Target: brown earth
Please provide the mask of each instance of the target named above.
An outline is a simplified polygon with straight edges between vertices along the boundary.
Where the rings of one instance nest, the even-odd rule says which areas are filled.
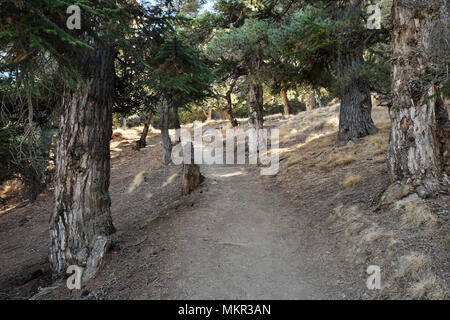
[[[208,178],[191,196],[181,196],[180,166],[162,166],[160,137],[157,131],[151,134],[146,148],[139,151],[132,150],[141,128],[137,128],[115,132],[112,144],[112,161],[111,190],[113,220],[118,232],[113,236],[111,249],[99,274],[80,290],[69,291],[62,280],[52,283],[47,264],[48,221],[52,207],[51,189],[36,202],[20,208],[21,201],[12,199],[0,210],[0,299],[178,299],[252,299],[445,298],[448,293],[449,265],[448,195],[428,203],[436,223],[414,226],[407,233],[397,221],[400,214],[390,209],[375,210],[380,193],[389,185],[384,155],[387,145],[389,126],[385,109],[375,107],[374,118],[381,132],[377,135],[364,138],[360,144],[335,149],[338,110],[336,105],[286,118],[280,116],[268,117],[266,126],[280,129],[281,168],[277,176],[261,177],[257,167],[246,165],[224,166],[201,166],[202,173]],[[366,286],[366,268],[372,264],[381,265],[383,290],[369,291]],[[134,185],[131,194],[129,189],[137,175],[145,176],[140,186]],[[224,122],[210,122],[212,126],[222,127]]]

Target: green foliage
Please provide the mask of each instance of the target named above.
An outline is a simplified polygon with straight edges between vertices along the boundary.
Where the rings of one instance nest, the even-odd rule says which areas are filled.
[[[44,189],[49,182],[50,175],[49,168],[48,155],[50,148],[51,132],[47,131],[42,131],[38,134],[34,132],[27,138],[20,134],[21,128],[10,125],[0,127],[0,184],[8,180],[16,178],[21,180],[25,186],[25,194],[29,199],[34,200]]]
[[[179,107],[184,107],[191,103],[199,102],[206,98],[210,93],[210,88],[209,86],[213,79],[213,75],[206,62],[206,60],[200,52],[189,45],[186,40],[177,35],[172,35],[167,38],[152,62],[156,69],[153,75],[155,90],[174,106]]]

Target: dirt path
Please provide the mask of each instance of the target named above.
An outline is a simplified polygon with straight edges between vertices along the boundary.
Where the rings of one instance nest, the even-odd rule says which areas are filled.
[[[82,299],[87,298],[120,299],[340,299],[348,297],[348,288],[343,283],[334,241],[316,227],[315,219],[322,219],[320,214],[313,214],[301,206],[292,204],[283,191],[276,187],[271,178],[263,179],[255,166],[204,166],[200,169],[207,178],[201,187],[188,197],[180,196],[180,176],[166,187],[161,187],[170,176],[181,171],[176,165],[165,168],[160,165],[160,136],[150,136],[148,148],[136,152],[131,149],[136,136],[132,135],[113,144],[111,189],[113,220],[118,231],[113,237],[113,246],[100,273],[80,291],[69,291],[62,282],[56,290],[40,299]],[[51,191],[34,204],[16,210],[0,219],[0,295],[10,299],[28,299],[36,293],[39,287],[50,287],[47,257],[47,223],[52,206]],[[133,194],[127,191],[135,176],[143,170],[150,174]],[[14,243],[16,247],[10,247],[7,243]],[[315,203],[313,198],[305,200]]]
[[[341,298],[335,290],[336,279],[330,279],[329,270],[324,270],[323,256],[327,256],[326,247],[304,242],[312,241],[310,231],[299,229],[299,221],[294,222],[293,217],[298,210],[292,207],[278,195],[265,189],[258,176],[243,166],[224,166],[220,167],[203,167],[202,172],[208,178],[194,210],[179,216],[174,224],[178,248],[173,252],[171,264],[174,275],[168,286],[167,295],[162,298],[177,299],[314,299]]]

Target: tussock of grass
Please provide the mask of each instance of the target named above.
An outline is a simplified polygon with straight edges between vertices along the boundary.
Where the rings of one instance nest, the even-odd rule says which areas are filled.
[[[23,183],[18,179],[13,179],[11,180],[6,181],[1,185],[0,186],[0,198],[6,198],[23,189]]]
[[[179,173],[176,173],[174,174],[167,179],[162,185],[161,187],[163,188],[170,184],[177,178],[178,174]]]
[[[408,292],[411,297],[415,299],[444,299],[446,295],[445,287],[432,271],[432,263],[431,258],[421,253],[413,252],[408,255],[402,256],[399,261],[399,267],[397,276],[405,278],[409,283],[414,283],[408,288]]]
[[[123,135],[121,131],[114,131],[112,135],[112,140],[114,141],[118,141],[126,139],[123,136]]]
[[[361,175],[350,175],[348,176],[347,176],[343,183],[343,186],[347,188],[353,187],[354,186],[358,184],[362,181],[362,179]]]
[[[289,155],[287,161],[287,166],[290,167],[301,162],[302,158],[299,154],[294,152]]]
[[[142,171],[137,175],[136,176],[133,181],[128,190],[128,193],[133,193],[140,185],[144,179],[147,173],[146,171]]]
[[[379,156],[374,159],[373,160],[374,163],[385,163],[386,161],[386,156],[382,155],[383,156]]]
[[[398,276],[402,277],[406,277],[414,279],[419,279],[420,275],[431,267],[431,262],[430,258],[421,253],[415,252],[410,253],[410,254],[400,257],[399,264]]]
[[[408,291],[413,299],[419,299],[442,300],[446,298],[446,294],[445,290],[439,283],[435,275],[431,273],[428,273],[416,283],[411,286]]]
[[[367,233],[364,238],[365,238],[366,241],[373,242],[384,239],[392,239],[394,235],[393,232],[385,232],[381,230],[374,230],[372,231]]]
[[[427,204],[422,201],[415,193],[395,203],[394,209],[401,214],[400,220],[403,228],[411,229],[416,228],[423,226],[428,227],[432,227],[436,225],[437,221],[436,217],[433,214]]]
[[[338,154],[331,160],[338,166],[344,166],[354,162],[357,161],[357,158],[351,155],[344,155]]]

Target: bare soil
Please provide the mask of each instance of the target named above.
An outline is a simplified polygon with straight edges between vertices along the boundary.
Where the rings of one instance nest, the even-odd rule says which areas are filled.
[[[401,239],[394,233],[402,245],[391,256],[383,240],[368,244],[361,240],[376,223],[383,219],[387,232],[395,226],[395,219],[386,211],[376,211],[374,206],[380,193],[389,185],[383,154],[387,145],[388,128],[385,110],[375,110],[374,116],[381,133],[363,140],[360,144],[337,149],[333,146],[336,136],[336,106],[288,118],[274,117],[266,121],[267,126],[281,129],[281,167],[278,176],[261,177],[258,167],[245,165],[223,166],[202,166],[201,170],[206,179],[198,190],[189,196],[181,196],[180,166],[162,166],[160,136],[156,131],[150,134],[146,148],[136,151],[133,147],[142,127],[115,132],[111,146],[112,152],[111,194],[113,219],[117,232],[113,237],[111,248],[98,275],[80,290],[67,290],[64,279],[52,280],[47,263],[48,222],[53,202],[51,189],[34,203],[21,207],[24,203],[18,198],[9,200],[0,210],[0,299],[304,299],[348,299],[352,298],[383,299],[407,297],[409,285],[385,273],[395,271],[386,267],[388,256],[392,265],[402,255],[419,250],[416,241]],[[433,270],[438,280],[448,277],[448,227],[447,214],[436,214],[440,223],[435,229],[418,232],[432,253]],[[366,286],[366,265],[379,263],[384,269],[383,277],[390,281],[382,291],[369,291]],[[348,188],[341,184],[349,175],[360,175],[361,182]],[[435,200],[437,213],[448,208],[448,197]],[[130,194],[129,189],[138,174],[146,175],[141,184]],[[356,214],[347,214],[352,206],[357,206]]]

